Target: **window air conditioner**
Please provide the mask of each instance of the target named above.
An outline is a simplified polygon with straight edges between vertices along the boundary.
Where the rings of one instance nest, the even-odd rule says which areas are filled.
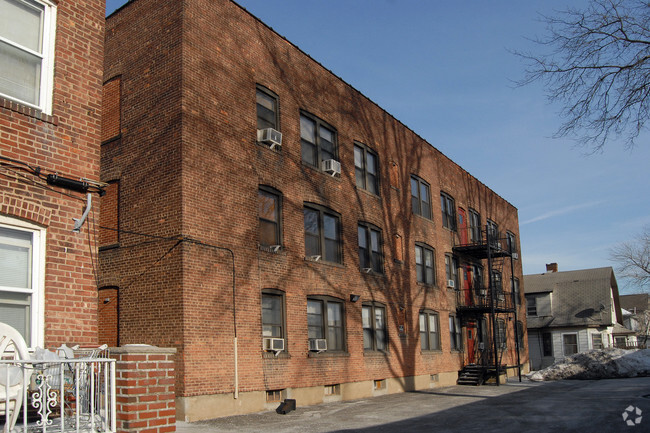
[[[327,341],[324,339],[309,339],[309,350],[311,351],[322,352],[327,350]]]
[[[277,146],[281,146],[282,142],[282,134],[278,131],[272,128],[264,128],[266,129],[257,130],[257,141],[264,143],[269,144],[271,149],[273,149]]]
[[[516,260],[520,257],[519,256],[518,253],[512,253],[512,258]]]
[[[450,288],[455,288],[455,281],[453,279],[449,279],[447,282],[447,287]]]
[[[480,289],[479,291],[479,295],[482,296],[486,296],[487,292],[487,290],[485,289]]]
[[[483,342],[479,342],[478,345],[478,349],[480,350],[484,350],[485,348],[485,344]]]
[[[341,173],[341,166],[340,162],[332,159],[328,159],[330,160],[326,160],[322,161],[322,167],[321,165],[322,170],[326,172],[331,174],[333,176]]]
[[[284,346],[285,340],[281,338],[264,338],[263,343],[265,352],[266,351],[280,352],[284,350]]]

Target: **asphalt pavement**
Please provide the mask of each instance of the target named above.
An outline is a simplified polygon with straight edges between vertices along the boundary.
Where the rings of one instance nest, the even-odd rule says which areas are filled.
[[[365,399],[308,406],[298,406],[296,410],[284,415],[268,412],[228,417],[193,423],[177,422],[177,433],[258,432],[262,431],[307,433],[312,432],[496,432],[504,433],[513,432],[622,432],[633,433],[650,431],[650,377],[637,378],[594,380],[567,380],[551,382],[510,381],[505,385],[458,386],[395,394]]]

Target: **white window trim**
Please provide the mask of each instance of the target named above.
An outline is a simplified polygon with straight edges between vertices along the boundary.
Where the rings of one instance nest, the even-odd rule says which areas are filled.
[[[31,223],[16,219],[0,215],[0,226],[16,230],[31,232],[33,236],[32,286],[31,290],[24,290],[12,288],[9,291],[16,292],[31,293],[32,297],[31,326],[31,341],[26,342],[29,347],[44,347],[44,301],[45,277],[46,229]]]
[[[36,3],[44,5],[43,28],[43,48],[41,70],[41,76],[39,94],[39,104],[35,105],[11,96],[0,93],[0,96],[16,101],[22,105],[28,106],[40,110],[44,113],[50,115],[52,114],[52,108],[54,84],[54,64],[55,48],[57,11],[56,4],[47,0],[32,0]]]

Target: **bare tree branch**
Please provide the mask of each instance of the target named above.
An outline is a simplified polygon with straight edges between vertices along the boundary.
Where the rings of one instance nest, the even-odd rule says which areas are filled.
[[[650,225],[645,227],[643,233],[640,234],[637,240],[629,242],[622,243],[610,250],[610,259],[618,264],[616,271],[623,277],[628,279],[640,288],[650,288]]]
[[[578,137],[578,141],[595,152],[601,150],[610,137],[624,137],[628,148],[633,147],[636,139],[644,128],[650,112],[650,0],[592,0],[585,11],[570,9],[560,12],[555,16],[543,16],[542,20],[546,23],[548,34],[543,38],[533,40],[545,53],[514,52],[527,62],[526,75],[517,84],[523,86],[540,80],[546,86],[548,100],[563,104],[561,115],[565,120],[556,133],[556,137],[574,135]]]

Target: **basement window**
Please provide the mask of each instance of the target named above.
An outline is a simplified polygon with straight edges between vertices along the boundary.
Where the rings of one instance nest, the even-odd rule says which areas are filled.
[[[285,390],[267,390],[266,393],[266,402],[269,403],[278,403],[282,401],[284,396]]]

